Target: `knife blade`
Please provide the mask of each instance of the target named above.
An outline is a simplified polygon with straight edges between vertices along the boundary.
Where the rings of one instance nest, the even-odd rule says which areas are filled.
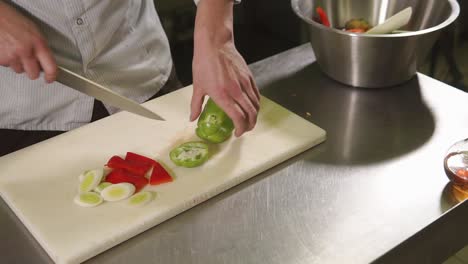
[[[58,70],[57,81],[71,88],[102,101],[102,102],[132,113],[149,118],[157,120],[164,121],[162,117],[141,105],[127,98],[122,96],[107,88],[80,75],[72,71],[58,65]]]

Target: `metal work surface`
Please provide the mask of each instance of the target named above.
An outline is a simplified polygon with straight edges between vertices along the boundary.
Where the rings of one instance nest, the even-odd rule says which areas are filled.
[[[444,194],[448,181],[444,173],[442,163],[445,152],[455,142],[468,136],[468,95],[420,74],[404,85],[382,89],[361,89],[344,86],[324,76],[316,64],[310,45],[304,45],[254,64],[251,67],[263,94],[328,131],[326,142],[174,218],[167,221],[92,259],[87,263],[267,263],[271,264],[328,263],[367,263],[376,260],[381,263],[403,262],[420,258],[427,263],[438,263],[467,244],[467,229],[460,226],[461,219],[468,219],[468,202],[457,205]],[[0,250],[3,263],[50,263],[49,258],[4,203],[0,201]],[[409,257],[399,256],[400,251]]]

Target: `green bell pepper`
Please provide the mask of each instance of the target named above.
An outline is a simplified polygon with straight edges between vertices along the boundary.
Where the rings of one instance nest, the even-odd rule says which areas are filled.
[[[200,116],[197,124],[196,133],[200,138],[208,141],[212,143],[219,143],[223,142],[228,139],[231,135],[234,128],[233,122],[225,112],[210,98],[206,104],[203,111]]]
[[[203,142],[187,142],[180,145],[173,149],[170,153],[170,159],[178,166],[190,168],[196,167],[201,165],[206,162],[209,157],[209,148],[207,144]]]

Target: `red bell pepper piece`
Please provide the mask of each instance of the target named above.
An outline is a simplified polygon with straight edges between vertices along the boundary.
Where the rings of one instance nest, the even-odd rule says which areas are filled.
[[[363,29],[358,28],[354,29],[350,29],[346,30],[347,32],[358,33],[363,33],[366,31]]]
[[[148,180],[144,177],[135,175],[123,169],[115,169],[109,173],[106,177],[105,181],[108,182],[115,184],[124,182],[133,184],[135,187],[135,192],[138,192],[148,184]]]
[[[321,7],[317,7],[316,10],[317,14],[318,13],[320,20],[321,24],[323,24],[325,26],[330,27],[330,25],[331,25],[327,16],[325,12]]]
[[[125,160],[135,164],[138,164],[146,166],[151,166],[152,168],[156,162],[156,161],[152,159],[132,152],[127,152],[125,159]]]
[[[146,165],[153,167],[153,170],[150,176],[150,185],[156,185],[174,181],[173,180],[173,179],[167,171],[161,164],[154,160],[150,158],[131,152],[127,152],[126,157],[125,159],[130,162],[137,164]]]
[[[149,181],[150,185],[156,185],[165,183],[174,181],[173,180],[173,179],[164,167],[160,164],[156,162],[155,162],[151,176]]]
[[[122,158],[119,156],[114,156],[108,161],[107,165],[109,168],[116,169],[124,169],[138,176],[143,176],[150,170],[152,166],[148,164],[139,164],[132,162],[127,161]]]

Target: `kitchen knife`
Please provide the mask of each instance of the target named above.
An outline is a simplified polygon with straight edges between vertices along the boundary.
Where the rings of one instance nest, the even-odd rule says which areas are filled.
[[[162,117],[139,104],[127,98],[122,96],[107,88],[88,79],[65,68],[58,66],[58,70],[57,81],[67,86],[97,99],[105,103],[126,111],[142,116],[153,119],[158,120],[165,121]]]

